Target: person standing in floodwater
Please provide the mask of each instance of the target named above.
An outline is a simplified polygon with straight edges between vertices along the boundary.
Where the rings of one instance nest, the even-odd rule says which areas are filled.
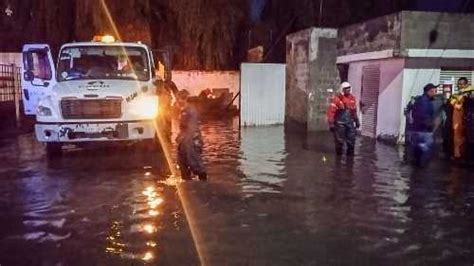
[[[342,155],[344,146],[346,146],[346,154],[349,156],[353,156],[356,139],[357,131],[356,129],[360,127],[360,123],[358,118],[357,111],[356,99],[351,92],[351,84],[347,82],[343,82],[340,86],[340,92],[332,98],[330,105],[327,111],[327,120],[331,131],[334,135],[336,155]]]
[[[202,159],[203,141],[199,126],[198,115],[196,109],[188,103],[189,93],[185,90],[178,91],[177,100],[177,105],[180,111],[179,126],[179,133],[176,141],[178,146],[178,163],[181,173],[182,179],[187,180],[191,180],[193,174],[198,176],[201,181],[207,180],[207,172]]]
[[[412,114],[413,115],[412,140],[410,144],[415,157],[415,162],[417,166],[425,167],[431,159],[433,151],[434,143],[435,117],[435,112],[433,104],[433,100],[438,88],[429,82],[424,88],[424,92],[421,97],[417,97],[413,107]]]

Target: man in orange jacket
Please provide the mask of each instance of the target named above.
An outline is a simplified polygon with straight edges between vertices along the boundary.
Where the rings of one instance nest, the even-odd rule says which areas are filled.
[[[356,139],[356,128],[360,128],[360,124],[357,113],[357,102],[355,97],[351,93],[351,85],[347,82],[343,82],[340,87],[341,91],[332,98],[330,105],[327,111],[327,120],[331,131],[334,134],[336,155],[342,155],[344,144],[346,145],[346,151],[347,155],[351,156],[354,154],[354,150]]]

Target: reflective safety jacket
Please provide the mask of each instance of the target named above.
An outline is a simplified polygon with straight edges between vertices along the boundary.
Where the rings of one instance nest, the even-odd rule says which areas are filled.
[[[357,112],[356,98],[351,94],[346,97],[343,93],[339,93],[332,98],[332,99],[329,107],[326,114],[328,123],[331,126],[335,124],[348,124],[359,123]]]
[[[450,98],[449,103],[452,107],[452,121],[451,126],[453,142],[454,154],[454,158],[460,158],[462,155],[462,150],[464,143],[465,138],[464,125],[464,108],[465,96],[461,94],[457,94],[459,95],[454,95]]]

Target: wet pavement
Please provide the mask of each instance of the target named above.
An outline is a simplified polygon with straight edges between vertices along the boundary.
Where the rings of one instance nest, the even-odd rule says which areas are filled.
[[[364,139],[359,140],[354,159],[336,158],[332,153],[332,137],[326,133],[311,135],[284,132],[283,127],[250,128],[239,130],[236,119],[204,123],[205,159],[209,173],[209,183],[194,181],[174,185],[173,179],[167,179],[165,159],[134,148],[104,148],[97,150],[68,149],[60,160],[47,161],[41,145],[30,134],[0,138],[0,265],[200,265],[439,265],[474,265],[474,176],[471,169],[454,166],[437,159],[428,169],[416,169],[403,162],[403,153],[395,148]]]

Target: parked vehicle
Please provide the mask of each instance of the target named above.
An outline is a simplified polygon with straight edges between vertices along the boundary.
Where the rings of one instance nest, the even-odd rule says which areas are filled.
[[[115,42],[111,36],[102,36],[91,42],[68,43],[61,47],[56,65],[54,64],[50,48],[45,44],[28,44],[23,47],[22,85],[25,115],[36,115],[35,134],[38,141],[46,143],[46,148],[49,155],[60,153],[63,144],[80,144],[98,142],[114,142],[145,141],[157,144],[157,132],[164,126],[161,118],[166,115],[159,106],[161,100],[168,100],[156,85],[164,82],[157,82],[152,52],[146,45],[139,43]]]

